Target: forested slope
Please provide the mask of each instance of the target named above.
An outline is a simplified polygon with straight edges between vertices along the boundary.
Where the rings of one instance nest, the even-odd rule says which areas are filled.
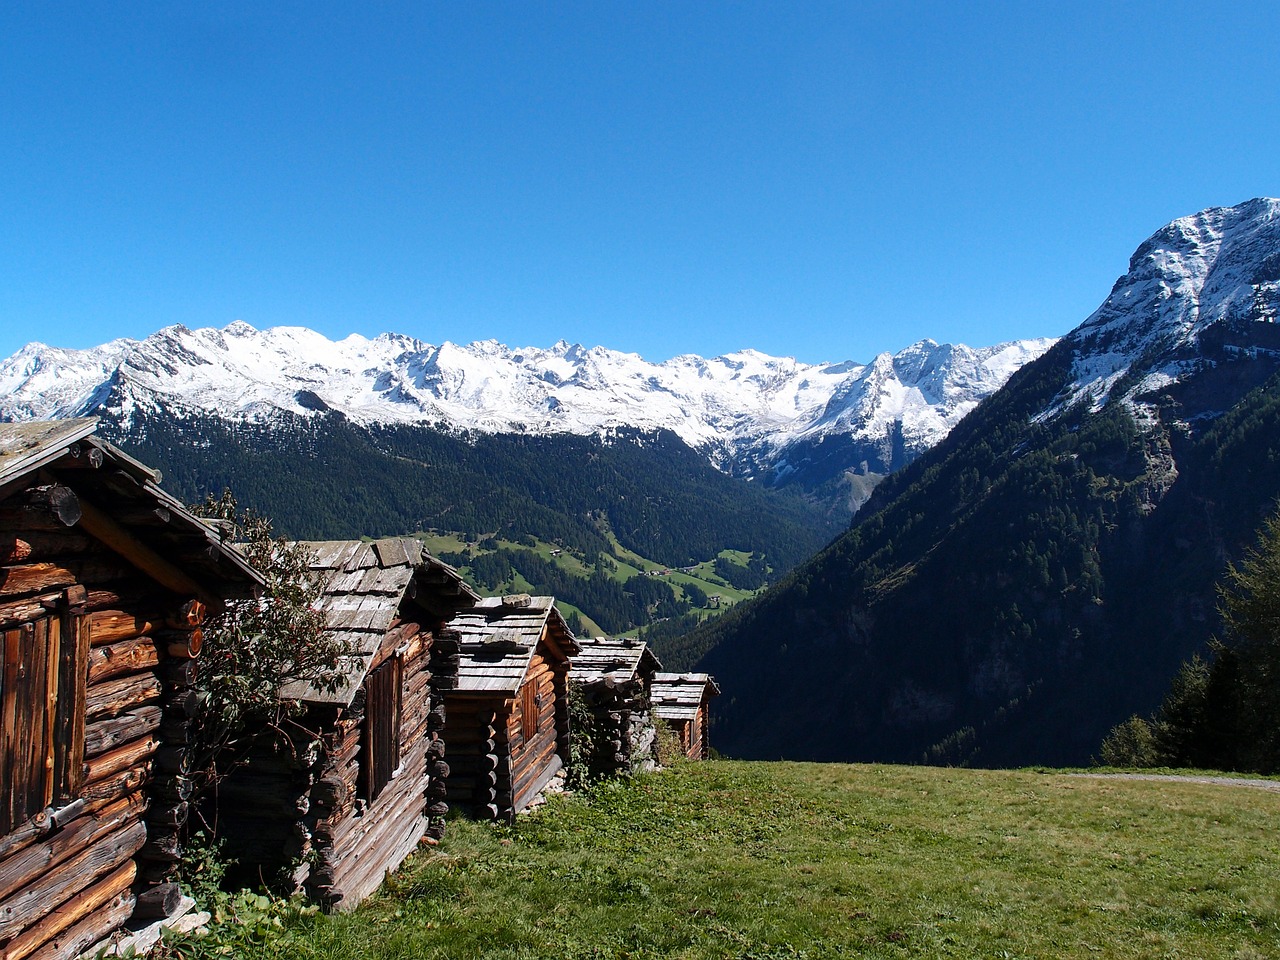
[[[280,532],[305,539],[395,535],[430,529],[462,532],[474,539],[496,533],[515,541],[526,535],[563,545],[589,561],[611,550],[607,530],[626,548],[666,565],[679,566],[712,559],[726,547],[764,555],[776,570],[786,570],[807,557],[838,531],[829,519],[798,495],[770,490],[723,475],[671,433],[620,431],[609,437],[458,434],[411,426],[359,427],[335,413],[306,418],[284,414],[266,423],[235,423],[213,416],[139,415],[114,433],[124,447],[163,471],[167,488],[188,501],[229,486],[243,503],[274,517]]]
[[[733,756],[831,759],[886,759],[989,764],[1086,762],[1109,727],[1135,710],[1153,708],[1182,659],[1205,644],[1216,627],[1215,583],[1280,495],[1280,383],[1273,379],[1231,402],[1232,393],[1276,369],[1273,359],[1224,358],[1210,377],[1171,390],[1165,400],[1169,420],[1138,424],[1119,402],[1092,414],[1081,408],[1044,424],[1031,419],[1057,392],[1072,355],[1066,343],[1026,368],[964,421],[945,442],[881,486],[849,532],[767,594],[685,639],[682,653],[668,658],[713,671],[727,692],[718,704],[716,743]],[[1193,393],[1209,391],[1230,408],[1197,434],[1176,418]]]

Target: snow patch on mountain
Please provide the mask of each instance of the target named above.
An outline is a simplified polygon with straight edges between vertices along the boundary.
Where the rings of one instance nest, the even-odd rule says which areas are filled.
[[[0,419],[17,420],[79,416],[106,408],[127,421],[140,409],[213,413],[228,419],[261,421],[283,410],[306,417],[331,408],[360,423],[422,424],[485,432],[607,434],[618,429],[670,430],[725,469],[749,450],[755,462],[776,458],[789,446],[833,435],[876,441],[899,433],[916,453],[939,441],[967,411],[1000,386],[1016,368],[1048,349],[1053,340],[1029,340],[980,349],[922,341],[895,355],[882,354],[866,365],[852,362],[809,364],[747,350],[709,359],[687,354],[655,365],[634,354],[560,341],[549,348],[510,348],[496,341],[435,345],[392,332],[370,339],[356,335],[334,342],[307,328],[283,326],[260,331],[239,320],[222,329],[169,326],[140,341],[119,340],[88,350],[63,350],[33,343],[0,365]]]
[[[1232,207],[1211,208],[1171,222],[1141,244],[1131,258],[1128,272],[1118,280],[1102,305],[1066,338],[1075,352],[1071,384],[1041,416],[1043,420],[1081,402],[1096,411],[1112,399],[1117,385],[1125,386],[1119,400],[1136,409],[1143,398],[1179,380],[1206,362],[1198,345],[1207,330],[1219,324],[1274,323],[1280,311],[1280,200],[1261,198]]]

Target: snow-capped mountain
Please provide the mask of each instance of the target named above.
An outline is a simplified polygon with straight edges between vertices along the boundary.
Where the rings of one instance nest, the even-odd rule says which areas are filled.
[[[356,423],[421,424],[488,433],[604,434],[621,427],[671,430],[723,470],[749,475],[762,470],[782,474],[796,469],[810,446],[837,439],[866,447],[853,463],[871,460],[873,472],[886,472],[937,442],[975,405],[1054,341],[1028,340],[979,349],[924,340],[895,355],[884,354],[867,363],[808,364],[747,350],[711,359],[688,355],[650,364],[637,355],[560,341],[550,348],[510,348],[494,341],[432,345],[405,335],[351,336],[336,342],[301,326],[259,330],[237,321],[222,329],[167,327],[141,341],[117,340],[86,351],[62,350],[34,342],[0,364],[0,420],[55,418],[105,411],[127,423],[137,411],[205,412],[231,420],[261,421],[282,410],[305,416],[335,409]]]
[[[1002,766],[1086,764],[1113,725],[1156,708],[1182,663],[1221,632],[1218,584],[1253,546],[1280,495],[1280,199],[1258,199],[1177,219],[1143,242],[1101,306],[1043,355],[1025,366],[946,439],[878,486],[852,526],[783,583],[690,638],[691,659],[680,667],[710,671],[734,696],[716,703],[717,740],[726,754],[749,758],[916,762]]]
[[[1118,399],[1137,410],[1144,405],[1142,400],[1203,371],[1219,349],[1277,352],[1280,348],[1274,325],[1280,310],[1280,200],[1263,198],[1230,207],[1212,208],[1171,222],[1142,243],[1131,257],[1128,273],[1119,279],[1102,305],[1065,339],[1075,348],[1071,381],[1044,417],[1082,402],[1100,410],[1120,385]],[[1248,345],[1229,342],[1239,333],[1247,334]]]

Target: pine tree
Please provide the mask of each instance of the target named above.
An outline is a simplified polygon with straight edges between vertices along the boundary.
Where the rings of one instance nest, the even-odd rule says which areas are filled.
[[[1239,564],[1232,567],[1220,592],[1222,616],[1229,646],[1234,654],[1237,692],[1240,761],[1245,768],[1268,774],[1280,770],[1280,511],[1265,520],[1257,544]]]

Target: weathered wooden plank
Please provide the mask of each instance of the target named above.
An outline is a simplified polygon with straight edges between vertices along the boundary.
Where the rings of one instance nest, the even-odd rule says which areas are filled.
[[[123,567],[114,561],[103,558],[89,558],[82,560],[70,560],[59,562],[46,562],[11,565],[0,567],[0,597],[12,597],[64,588],[75,584],[115,579],[123,573]]]
[[[131,892],[126,891],[111,899],[99,910],[31,954],[26,960],[75,960],[92,947],[100,943],[124,924],[133,910],[134,898]]]
[[[0,792],[0,835],[8,834],[34,812],[26,809],[29,774],[23,769],[21,741],[18,737],[18,717],[25,706],[20,695],[19,684],[23,675],[26,649],[34,639],[34,624],[25,624],[3,632],[3,673],[0,677],[0,783],[6,784],[6,789]]]
[[[88,684],[94,684],[128,674],[157,667],[160,662],[160,654],[155,641],[146,634],[95,647],[88,656]]]
[[[391,821],[387,836],[381,838],[377,846],[371,848],[361,869],[353,873],[341,887],[344,895],[338,909],[350,909],[381,886],[387,873],[397,868],[416,848],[427,827],[427,820],[424,816],[415,818],[411,821]],[[402,828],[398,830],[389,829],[395,827]]]
[[[0,861],[28,846],[79,816],[88,811],[88,805],[82,797],[58,809],[48,808],[33,816],[10,832],[0,837]]]
[[[122,799],[99,811],[72,820],[49,838],[24,849],[0,864],[0,902],[5,900],[60,864],[114,832],[121,830],[131,822],[139,821],[146,807],[146,798],[139,796],[131,796]]]
[[[118,867],[140,850],[146,840],[146,829],[142,822],[135,820],[59,865],[58,869],[48,870],[0,903],[0,937],[9,937],[45,916],[65,900],[67,895],[86,886],[98,877]]]
[[[0,603],[0,628],[8,629],[49,615],[57,609],[63,599],[63,590],[49,592],[42,595]]]
[[[373,543],[372,548],[380,565],[385,568],[406,565],[412,563],[405,547],[405,543],[399,539],[384,539]],[[420,548],[417,553],[420,557]]]
[[[89,616],[92,642],[94,646],[105,645],[151,633],[162,620],[159,611],[145,611],[113,609],[94,610]]]
[[[517,811],[524,807],[537,791],[555,771],[559,766],[555,740],[551,739],[548,743],[530,754],[520,766],[514,770],[512,792],[515,799],[513,805]],[[546,773],[550,768],[552,773]]]
[[[0,834],[5,834],[52,804],[54,786],[53,725],[51,713],[56,709],[57,683],[57,662],[60,621],[51,616],[5,631],[3,680],[0,684],[0,713],[4,718],[0,730],[0,804]]]
[[[59,682],[62,692],[55,723],[65,741],[57,754],[58,767],[55,771],[55,780],[61,792],[58,799],[61,804],[78,797],[83,781],[81,773],[84,757],[84,732],[86,721],[86,698],[87,692],[86,667],[90,650],[90,636],[88,619],[85,612],[87,593],[82,585],[66,590],[66,635],[63,639],[59,670]]]
[[[56,943],[58,936],[113,901],[127,894],[137,872],[136,864],[130,859],[99,881],[50,912],[43,921],[27,929],[0,948],[0,960],[24,960],[40,948],[48,944],[59,950],[65,945]]]
[[[515,813],[523,810],[550,781],[563,766],[562,759],[557,755],[553,754],[547,762],[535,768],[531,768],[527,777],[515,785],[513,807]]]
[[[124,770],[116,772],[96,781],[86,782],[81,791],[86,801],[96,804],[113,802],[121,797],[137,793],[150,781],[150,760]]]
[[[58,772],[65,773],[65,767],[59,771],[55,752],[56,720],[60,712],[66,714],[65,706],[59,704],[59,667],[62,657],[62,619],[52,617],[37,622],[37,665],[44,675],[43,698],[30,700],[28,712],[32,717],[33,764],[43,768],[43,787],[39,809],[51,807],[62,785],[54,781]],[[79,740],[79,731],[63,730],[63,735]],[[68,697],[74,697],[74,687],[67,692]],[[39,635],[43,626],[44,636]]]
[[[160,745],[160,738],[149,734],[137,739],[84,762],[84,781],[89,782],[104,780],[113,774],[140,765],[150,759]]]
[[[158,678],[149,672],[121,677],[88,687],[86,698],[86,722],[117,715],[138,707],[159,702],[163,693],[163,686]]]

